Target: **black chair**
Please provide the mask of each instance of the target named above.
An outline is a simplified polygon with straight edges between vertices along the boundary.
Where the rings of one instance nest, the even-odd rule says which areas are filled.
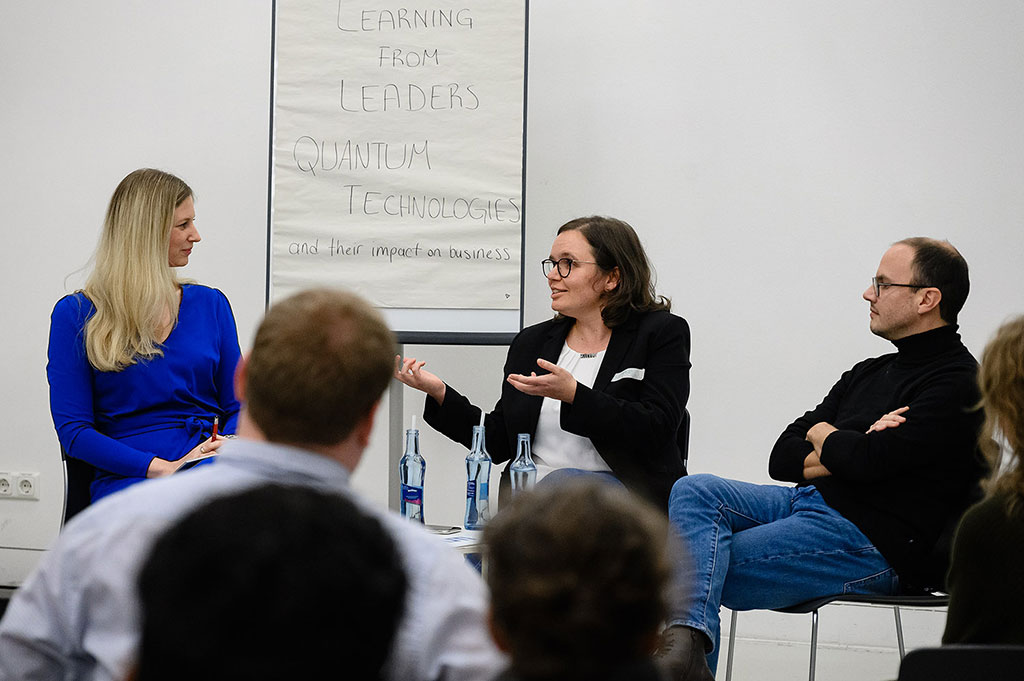
[[[61,523],[62,527],[75,515],[86,508],[90,503],[90,486],[95,474],[95,468],[87,463],[69,456],[62,448],[61,453],[65,482],[65,497]]]
[[[874,595],[842,594],[822,597],[774,611],[792,614],[812,614],[812,623],[810,644],[809,681],[814,681],[816,666],[816,650],[818,635],[818,610],[827,604],[835,602],[891,606],[894,611],[898,648],[901,660],[905,657],[905,648],[900,609],[902,607],[932,608],[948,606],[949,595],[938,592],[927,593],[889,596]],[[731,681],[733,657],[738,613],[733,611],[730,618],[730,630],[725,681]]]
[[[0,587],[0,620],[2,620],[3,616],[14,593],[15,589],[14,587]]]
[[[1019,681],[1024,675],[1024,645],[950,645],[937,648],[922,648],[911,651],[902,662],[899,673],[899,681]]]
[[[684,411],[681,424],[677,432],[677,442],[681,455],[684,469],[689,473],[688,468],[688,454],[690,434],[690,416],[688,409],[684,408]]]
[[[901,661],[906,655],[900,611],[901,607],[932,608],[948,606],[949,596],[945,593],[930,587],[911,587],[904,592],[893,596],[843,594],[821,597],[784,608],[776,609],[777,612],[796,614],[812,613],[812,626],[810,646],[809,681],[814,681],[815,675],[818,622],[818,610],[825,605],[834,602],[892,606],[894,613],[898,647]],[[953,536],[962,514],[971,503],[981,498],[981,488],[977,485],[958,512],[952,514],[932,548],[927,563],[930,567],[927,572],[919,576],[919,584],[942,585],[948,568]],[[731,681],[732,661],[734,648],[737,613],[732,612],[730,624],[730,636],[725,680]]]

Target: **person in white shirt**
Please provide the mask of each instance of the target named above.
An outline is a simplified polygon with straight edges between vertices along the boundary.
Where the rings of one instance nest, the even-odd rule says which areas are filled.
[[[139,606],[135,586],[139,568],[157,537],[179,518],[212,498],[271,482],[316,487],[345,495],[380,520],[397,544],[409,580],[406,611],[386,667],[386,678],[396,681],[485,681],[502,670],[507,661],[490,640],[486,629],[487,594],[479,575],[439,539],[395,514],[372,508],[350,490],[349,477],[367,446],[380,398],[392,377],[394,338],[378,313],[356,296],[328,289],[302,292],[271,307],[258,329],[250,354],[241,361],[236,377],[236,395],[246,403],[239,422],[238,440],[224,443],[215,463],[158,480],[147,481],[101,501],[73,520],[65,529],[55,546],[15,595],[0,625],[0,679],[90,679],[121,681],[134,662],[139,645]],[[188,645],[189,637],[217,632],[182,632],[181,645]],[[182,579],[201,579],[201,575],[182,575]]]

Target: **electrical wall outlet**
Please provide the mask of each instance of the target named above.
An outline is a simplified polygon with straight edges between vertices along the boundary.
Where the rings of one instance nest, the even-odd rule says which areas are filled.
[[[30,473],[19,473],[15,475],[14,486],[14,493],[16,498],[37,500],[39,497],[38,493],[39,477],[39,472],[32,472]]]
[[[0,472],[0,498],[5,498],[29,500],[39,500],[39,472],[33,472],[22,473],[16,472]]]

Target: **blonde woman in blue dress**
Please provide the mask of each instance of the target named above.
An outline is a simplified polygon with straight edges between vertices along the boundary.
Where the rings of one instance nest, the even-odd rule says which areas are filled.
[[[68,456],[88,463],[95,471],[91,486],[92,501],[139,481],[173,473],[186,461],[214,453],[223,441],[213,436],[214,419],[218,420],[221,433],[234,433],[239,407],[233,391],[233,375],[240,353],[233,313],[224,294],[215,289],[179,280],[175,269],[187,265],[194,246],[202,239],[195,225],[194,193],[184,181],[161,170],[140,169],[123,178],[110,200],[92,271],[83,289],[58,300],[51,317],[47,370],[52,415],[60,443]]]

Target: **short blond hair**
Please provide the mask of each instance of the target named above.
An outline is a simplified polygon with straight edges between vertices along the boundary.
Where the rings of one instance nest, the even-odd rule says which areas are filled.
[[[269,441],[290,444],[334,445],[347,438],[359,421],[368,415],[387,387],[394,371],[395,338],[378,312],[356,294],[332,289],[312,289],[294,295],[273,305],[267,313],[257,331],[246,369],[246,406],[250,416]]]
[[[175,209],[193,194],[192,189],[178,177],[160,170],[140,168],[121,180],[110,199],[92,271],[83,290],[97,310],[86,325],[85,342],[88,361],[99,371],[120,371],[140,359],[162,355],[160,334],[169,312],[172,329],[177,320],[179,283],[168,259],[169,238]]]

